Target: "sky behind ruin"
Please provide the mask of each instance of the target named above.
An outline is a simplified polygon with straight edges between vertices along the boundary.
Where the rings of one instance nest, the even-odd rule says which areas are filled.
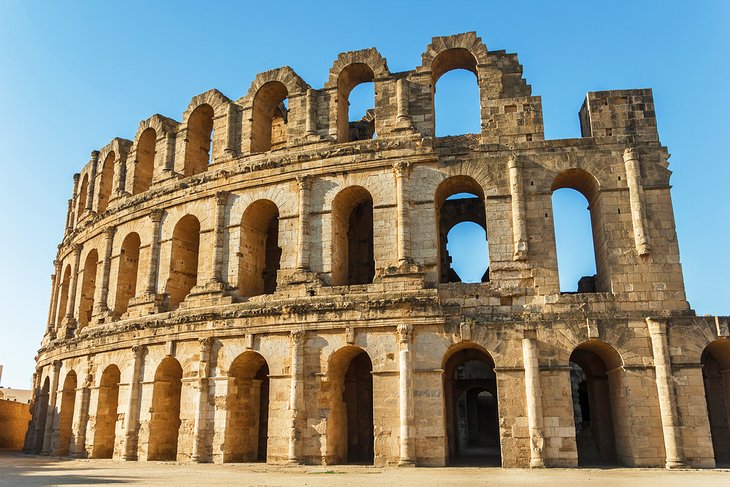
[[[257,73],[288,64],[314,88],[322,87],[337,53],[375,46],[386,59],[392,73],[416,68],[431,37],[475,30],[490,50],[516,51],[534,95],[542,96],[546,139],[579,137],[578,111],[587,91],[653,87],[661,142],[669,148],[675,213],[688,299],[697,313],[730,314],[730,195],[730,156],[725,145],[730,137],[730,34],[730,2],[626,1],[599,2],[373,1],[364,3],[302,2],[154,2],[0,2],[0,161],[4,183],[0,201],[5,228],[0,243],[3,266],[0,281],[0,363],[5,366],[0,386],[29,388],[36,353],[46,325],[53,259],[62,234],[73,175],[88,162],[89,154],[116,137],[133,138],[140,121],[157,112],[178,120],[193,96],[215,87],[233,100],[243,96]],[[577,278],[593,271],[590,237],[585,200],[579,195],[561,192],[555,199],[562,289],[575,289]],[[444,77],[437,86],[437,129],[440,135],[479,131],[478,102],[473,74],[457,71]],[[467,227],[451,240],[450,252],[471,247],[468,238],[481,230]],[[366,109],[373,88],[353,95],[353,111]],[[463,273],[480,265],[466,258]]]

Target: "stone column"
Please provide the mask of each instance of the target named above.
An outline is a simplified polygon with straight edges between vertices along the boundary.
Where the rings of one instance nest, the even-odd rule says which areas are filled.
[[[215,215],[215,224],[213,241],[213,251],[211,254],[211,264],[212,268],[211,277],[208,283],[216,286],[223,286],[223,266],[224,244],[224,234],[226,215],[226,207],[229,193],[226,191],[218,191],[215,196],[216,200]]]
[[[91,171],[88,188],[87,199],[85,209],[89,212],[93,210],[93,205],[96,179],[97,167],[99,155],[99,151],[92,151],[91,156]]]
[[[104,230],[105,237],[104,244],[104,257],[102,265],[102,274],[101,285],[97,288],[99,293],[98,298],[96,301],[94,313],[97,317],[109,311],[108,304],[109,283],[111,266],[111,260],[113,245],[113,241],[116,231],[116,227],[109,227]]]
[[[309,88],[306,93],[306,110],[307,108],[305,127],[306,135],[316,135],[317,131],[316,108],[315,89]]]
[[[56,330],[56,319],[58,295],[62,279],[61,272],[61,264],[59,260],[54,260],[54,274],[51,275],[51,297],[46,334],[51,335],[51,338],[55,338]]]
[[[157,283],[160,247],[160,235],[162,219],[165,210],[157,209],[153,209],[149,215],[153,226],[151,243],[150,244],[150,255],[146,287],[144,293],[153,295],[156,293],[157,287]]]
[[[682,449],[680,425],[672,381],[671,363],[667,337],[667,323],[647,317],[646,320],[650,335],[654,360],[655,373],[662,425],[666,456],[666,461],[665,465],[668,469],[684,467],[685,461]]]
[[[228,105],[226,123],[226,144],[224,150],[225,155],[229,158],[234,158],[236,151],[236,132],[235,128],[238,124],[236,114],[236,103],[229,103]],[[212,140],[211,145],[212,147]]]
[[[77,458],[86,458],[86,434],[88,423],[90,399],[91,387],[93,387],[94,380],[92,372],[93,362],[93,356],[90,356],[89,361],[84,380],[81,385],[76,391],[77,404],[74,409],[75,415],[73,427],[73,447],[70,451],[70,455]]]
[[[399,466],[415,466],[416,461],[415,448],[415,428],[413,388],[413,367],[411,349],[413,334],[413,326],[409,324],[400,324],[397,328],[397,332],[399,344],[399,397],[400,429],[400,455]]]
[[[641,177],[638,152],[631,148],[626,148],[623,154],[628,185],[634,237],[636,249],[639,255],[647,255],[651,253],[651,246],[649,242],[647,217],[644,202],[643,191],[643,187],[641,183]]]
[[[176,137],[174,131],[168,130],[165,134],[165,148],[163,168],[163,172],[168,173],[168,174],[174,172],[174,159],[175,151]]]
[[[125,187],[126,185],[126,158],[123,158],[120,153],[115,153],[113,182],[114,186],[111,194],[112,198],[118,198],[127,195]]]
[[[74,262],[71,274],[70,288],[65,315],[64,323],[67,327],[66,336],[70,335],[69,331],[72,329],[75,323],[74,314],[75,303],[76,299],[77,283],[79,275],[80,258],[82,249],[82,244],[76,244],[74,247]]]
[[[65,232],[67,233],[71,231],[72,231],[73,227],[74,216],[73,209],[73,200],[69,199],[67,203],[67,214],[65,226]]]
[[[62,361],[56,360],[52,362],[51,379],[51,383],[49,391],[49,400],[45,425],[45,429],[43,439],[43,446],[41,452],[42,455],[49,455],[51,448],[51,441],[56,413],[57,391],[59,379],[59,373]]]
[[[401,127],[411,127],[411,118],[409,112],[409,86],[407,78],[399,78],[396,83],[397,114],[396,124]]]
[[[297,176],[297,181],[299,190],[298,197],[298,210],[299,214],[298,223],[298,231],[297,266],[297,270],[308,270],[310,267],[310,217],[312,176]]]
[[[80,173],[75,173],[73,176],[73,194],[71,199],[71,203],[73,215],[70,222],[67,226],[67,230],[70,231],[72,230],[74,225],[80,217],[83,210],[82,208],[78,208],[78,197],[79,199],[78,189],[80,177]]]
[[[290,335],[291,351],[290,384],[290,397],[289,401],[290,417],[289,447],[288,450],[288,463],[297,464],[302,462],[301,449],[301,432],[299,426],[300,420],[304,412],[304,345],[306,338],[306,332],[303,330],[293,330]]]
[[[196,462],[203,462],[207,460],[204,450],[205,446],[207,420],[208,414],[209,381],[210,369],[210,360],[211,350],[214,339],[211,337],[199,338],[200,350],[200,358],[198,366],[198,395],[196,403],[196,407],[194,423],[194,434],[191,461]]]
[[[145,351],[145,346],[134,345],[131,350],[134,356],[132,370],[132,376],[129,383],[129,392],[124,425],[124,444],[122,454],[122,460],[127,461],[137,460],[138,425],[140,408],[139,401],[140,397],[141,373]]]
[[[399,265],[410,261],[410,220],[409,216],[410,202],[410,192],[408,182],[408,178],[410,171],[410,163],[401,161],[402,162],[396,162],[393,166],[396,182],[397,216],[397,221],[396,225],[397,231],[397,257]]]
[[[535,330],[525,330],[522,342],[523,348],[523,360],[524,368],[528,423],[530,436],[530,468],[540,468],[544,467],[543,451],[544,447],[543,426],[543,417],[538,355],[538,348]]]
[[[510,186],[513,235],[513,260],[517,261],[527,259],[528,249],[528,241],[526,223],[526,212],[524,199],[522,175],[521,165],[519,159],[514,154],[509,157],[508,166]]]

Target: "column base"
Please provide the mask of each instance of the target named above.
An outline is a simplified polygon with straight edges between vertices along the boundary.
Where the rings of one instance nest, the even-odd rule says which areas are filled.
[[[531,459],[530,462],[530,468],[532,469],[545,468],[544,460],[541,458],[537,459]]]
[[[412,460],[400,460],[397,466],[400,467],[407,468],[416,467],[416,462]]]
[[[683,469],[688,468],[687,464],[685,462],[679,461],[666,461],[665,466],[666,469]]]

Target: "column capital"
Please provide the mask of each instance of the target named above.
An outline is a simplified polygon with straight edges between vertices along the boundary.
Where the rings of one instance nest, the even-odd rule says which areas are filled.
[[[201,350],[205,352],[209,351],[213,344],[215,339],[211,336],[208,337],[200,338],[198,340]]]
[[[667,335],[668,320],[666,319],[650,317],[646,317],[646,321],[649,331],[651,335]]]
[[[218,206],[222,206],[226,204],[228,199],[229,193],[229,192],[224,190],[220,190],[215,193],[216,202]]]
[[[78,182],[80,178],[80,173],[77,173],[73,174],[73,179],[74,183],[78,183]]]
[[[149,214],[150,219],[155,223],[159,223],[161,221],[163,214],[164,216],[164,211],[163,209],[155,208],[157,209],[152,209]]]
[[[116,232],[117,228],[116,226],[109,226],[105,228],[104,228],[103,232],[107,239],[112,239],[114,236]]]
[[[310,175],[297,175],[296,180],[300,191],[311,190],[313,177]]]
[[[402,177],[407,176],[410,171],[411,163],[406,161],[399,161],[393,164],[394,174],[398,177]]]
[[[73,252],[74,256],[80,256],[81,253],[83,249],[83,245],[78,243],[73,245]],[[78,269],[75,270],[78,271]]]
[[[521,163],[520,159],[517,154],[513,153],[512,152],[509,156],[508,161],[508,168],[517,168],[521,167]]]
[[[397,332],[398,338],[400,343],[409,343],[412,341],[414,328],[412,324],[408,323],[402,323],[397,326]]]
[[[292,330],[290,333],[290,341],[293,346],[302,346],[306,338],[306,330],[299,330]]]
[[[628,147],[624,150],[623,154],[623,158],[625,162],[627,162],[631,160],[635,160],[637,161],[639,160],[639,156],[637,150],[632,147]]]
[[[51,365],[52,365],[53,371],[57,373],[60,369],[62,362],[61,360],[54,360]]]

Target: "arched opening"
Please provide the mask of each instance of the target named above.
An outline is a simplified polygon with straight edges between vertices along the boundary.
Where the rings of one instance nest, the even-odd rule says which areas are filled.
[[[247,351],[237,357],[233,362],[229,370],[229,376],[232,380],[233,389],[228,391],[228,401],[225,434],[224,462],[265,462],[267,457],[269,402],[269,368],[264,358],[256,352]]]
[[[78,195],[78,199],[76,213],[76,221],[78,222],[86,208],[87,203],[88,193],[89,179],[88,174],[85,174],[82,180]]]
[[[720,467],[730,467],[730,340],[725,338],[716,340],[709,344],[703,352],[701,359],[703,377],[712,442],[716,465]]]
[[[96,250],[91,250],[87,255],[84,265],[81,291],[78,318],[78,325],[80,331],[91,322],[94,304],[94,297],[96,286],[98,262],[98,254]]]
[[[99,387],[98,396],[92,454],[92,458],[112,458],[115,444],[115,433],[118,414],[118,401],[120,377],[120,369],[115,365],[110,365],[103,370]]]
[[[111,197],[113,186],[114,170],[115,152],[110,152],[104,160],[102,167],[101,176],[99,182],[98,195],[98,202],[97,213],[101,214],[105,212],[108,206]]]
[[[140,247],[140,238],[137,233],[133,232],[125,237],[120,250],[115,305],[115,313],[120,316],[127,311],[130,299],[135,296],[136,292]]]
[[[212,145],[212,141],[214,110],[209,104],[202,104],[195,108],[188,119],[187,128],[187,137],[184,167],[184,176],[190,176],[201,173],[206,171],[209,163]]]
[[[153,175],[154,161],[156,150],[156,143],[157,135],[154,128],[150,127],[143,131],[137,143],[136,160],[132,193],[135,195],[148,191],[151,185]]]
[[[34,451],[37,455],[42,451],[45,434],[47,416],[48,414],[49,399],[50,381],[48,377],[46,377],[37,400],[40,403],[37,409],[38,413],[38,417],[34,418],[37,423],[36,434],[34,444]]]
[[[581,169],[569,169],[559,174],[553,182],[551,189],[553,193],[552,199],[560,289],[564,292],[588,293],[607,290],[609,286],[607,278],[607,268],[605,243],[596,230],[602,228],[602,215],[600,205],[600,192],[598,182],[592,175]],[[588,214],[579,208],[587,203]]]
[[[360,186],[351,186],[341,191],[334,199],[332,203],[332,279],[333,285],[351,285],[372,283],[375,273],[373,225],[373,202],[370,193]]]
[[[374,74],[372,70],[366,63],[354,63],[349,65],[340,72],[337,82],[337,122],[338,142],[343,142],[372,139],[375,133],[375,116],[374,109],[375,105]]]
[[[481,133],[481,120],[480,95],[476,59],[467,49],[456,48],[444,51],[435,58],[431,66],[435,133],[438,137],[471,133]]]
[[[618,448],[622,445],[617,445],[613,413],[620,386],[620,379],[616,375],[622,367],[622,361],[615,349],[603,342],[594,340],[584,343],[575,348],[570,357],[570,371],[576,441],[578,454],[578,462],[580,466],[603,465],[616,465],[618,461]]]
[[[173,232],[170,267],[170,273],[166,287],[166,292],[169,296],[169,303],[170,309],[175,309],[186,298],[190,291],[197,283],[199,250],[200,226],[198,219],[190,214],[180,220],[175,227]]]
[[[178,435],[180,424],[180,410],[182,382],[182,368],[175,358],[168,356],[161,362],[156,371],[154,381],[148,445],[148,461],[173,461],[177,460]]]
[[[501,459],[497,386],[493,360],[485,351],[475,348],[463,348],[450,355],[444,366],[444,392],[449,465],[482,465],[501,466]]]
[[[77,384],[77,377],[75,371],[69,371],[64,381],[63,385],[57,432],[57,444],[52,454],[60,456],[65,456],[69,454],[72,435],[72,430]]]
[[[243,214],[241,225],[241,235],[239,257],[239,291],[242,296],[252,296],[275,293],[277,285],[277,273],[280,267],[281,249],[278,244],[279,222],[279,214],[277,206],[269,200],[258,200],[250,205]]]
[[[334,352],[328,366],[328,377],[331,390],[330,416],[328,420],[328,428],[331,463],[344,463],[373,464],[374,460],[373,384],[372,363],[368,354],[360,348],[349,346]]]
[[[288,91],[285,85],[278,81],[271,81],[263,84],[254,97],[253,104],[252,136],[251,145],[251,152],[264,152],[281,148],[286,146],[288,139],[288,105],[287,101]]]
[[[64,271],[59,294],[58,302],[58,306],[56,314],[56,326],[58,327],[62,321],[67,311],[71,273],[71,266],[67,265]]]
[[[434,198],[436,214],[438,242],[439,282],[443,283],[458,282],[489,282],[488,236],[486,232],[486,214],[483,189],[471,176],[452,176],[444,181],[437,188]],[[468,222],[475,225],[464,224]]]

